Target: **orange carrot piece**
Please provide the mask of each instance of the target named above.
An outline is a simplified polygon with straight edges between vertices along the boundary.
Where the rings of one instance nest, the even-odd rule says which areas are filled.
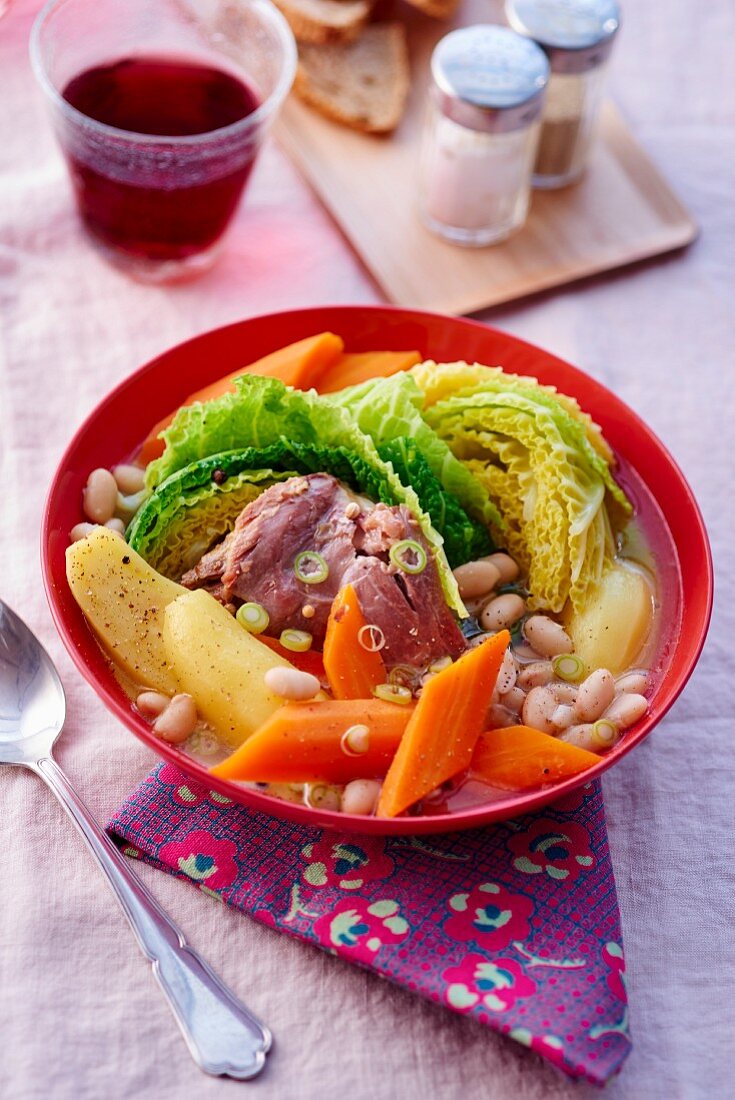
[[[382,777],[387,772],[411,715],[412,708],[371,699],[286,704],[281,707],[226,760],[210,769],[217,778],[258,782],[317,782],[346,783],[355,778]],[[367,750],[355,756],[343,750],[341,742],[345,733],[354,725],[367,726],[369,742]]]
[[[332,605],[326,631],[323,654],[324,666],[331,691],[335,699],[344,700],[370,698],[376,685],[386,682],[386,671],[379,653],[365,649],[360,641],[360,631],[367,625],[352,585],[347,585],[339,592]]]
[[[187,397],[180,407],[211,400],[228,392],[234,392],[234,379],[246,373],[278,378],[287,385],[304,389],[314,386],[341,354],[344,344],[340,337],[330,332],[323,332],[282,348],[246,366],[241,367]],[[142,446],[139,456],[140,461],[146,464],[163,453],[164,443],[157,437],[172,421],[177,413],[173,412],[161,420],[152,428]]]
[[[331,393],[350,386],[356,385],[375,377],[388,377],[401,371],[408,370],[423,360],[418,351],[377,351],[361,353],[343,353],[328,368],[321,378],[317,386],[320,393]]]
[[[287,660],[298,669],[312,674],[321,680],[325,679],[325,671],[322,653],[312,649],[302,652],[292,651],[283,646],[278,639],[262,634],[257,636],[259,641],[267,645],[271,650]]]
[[[485,724],[486,714],[505,651],[510,641],[509,631],[504,630],[486,640],[439,673],[424,686],[420,698],[383,785],[376,812],[378,816],[394,817],[449,779],[469,767],[476,744]]]
[[[500,789],[520,791],[553,783],[578,774],[598,763],[600,756],[527,726],[519,725],[511,727],[484,731],[478,740],[470,766],[470,775]]]

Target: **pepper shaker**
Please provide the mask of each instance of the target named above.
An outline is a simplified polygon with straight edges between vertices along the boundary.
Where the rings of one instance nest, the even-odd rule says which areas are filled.
[[[511,27],[533,40],[543,48],[549,58],[551,73],[544,107],[540,138],[533,179],[534,186],[548,189],[566,186],[579,178],[586,166],[604,86],[607,64],[620,23],[620,13],[616,0],[506,0],[505,9]]]
[[[503,26],[477,25],[452,31],[437,44],[431,59],[432,81],[420,152],[419,211],[426,226],[449,241],[466,246],[483,246],[502,240],[522,226],[526,217],[544,93],[550,70],[545,53],[534,42]]]

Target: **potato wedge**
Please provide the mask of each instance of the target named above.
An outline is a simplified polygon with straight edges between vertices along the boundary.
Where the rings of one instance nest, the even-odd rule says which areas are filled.
[[[163,618],[165,607],[186,590],[159,574],[119,537],[105,527],[99,526],[87,537],[69,546],[66,552],[66,570],[69,586],[86,619],[107,653],[136,684],[169,694],[176,693],[176,681],[170,669],[163,641]]]
[[[194,590],[181,595],[166,607],[163,635],[166,651],[180,690],[194,697],[200,716],[212,725],[220,737],[232,748],[237,748],[283,704],[283,699],[268,690],[264,682],[265,671],[274,667],[293,667],[290,663],[250,634],[205,590]]]
[[[645,574],[637,568],[618,562],[605,572],[587,607],[581,612],[574,612],[566,618],[565,625],[575,645],[575,652],[585,663],[588,669],[606,668],[616,675],[631,665],[641,651],[649,635],[653,617],[653,593]]]

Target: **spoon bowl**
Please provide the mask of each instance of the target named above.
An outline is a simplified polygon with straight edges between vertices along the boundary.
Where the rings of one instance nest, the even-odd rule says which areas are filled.
[[[30,766],[49,754],[64,725],[66,709],[65,697],[62,684],[54,665],[43,647],[25,624],[4,602],[0,600],[0,763]]]

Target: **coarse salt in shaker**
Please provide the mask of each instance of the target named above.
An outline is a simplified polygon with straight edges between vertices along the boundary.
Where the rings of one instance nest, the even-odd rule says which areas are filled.
[[[523,225],[526,217],[544,93],[550,71],[545,53],[534,42],[502,26],[478,25],[455,30],[443,38],[435,48],[431,62],[432,82],[420,156],[419,208],[422,219],[431,230],[454,243],[470,246],[484,246],[504,239]]]
[[[534,186],[544,188],[562,187],[578,179],[585,170],[603,91],[607,64],[620,21],[619,7],[615,0],[506,0],[506,14],[512,28],[537,42],[547,54],[551,68],[533,180]]]

